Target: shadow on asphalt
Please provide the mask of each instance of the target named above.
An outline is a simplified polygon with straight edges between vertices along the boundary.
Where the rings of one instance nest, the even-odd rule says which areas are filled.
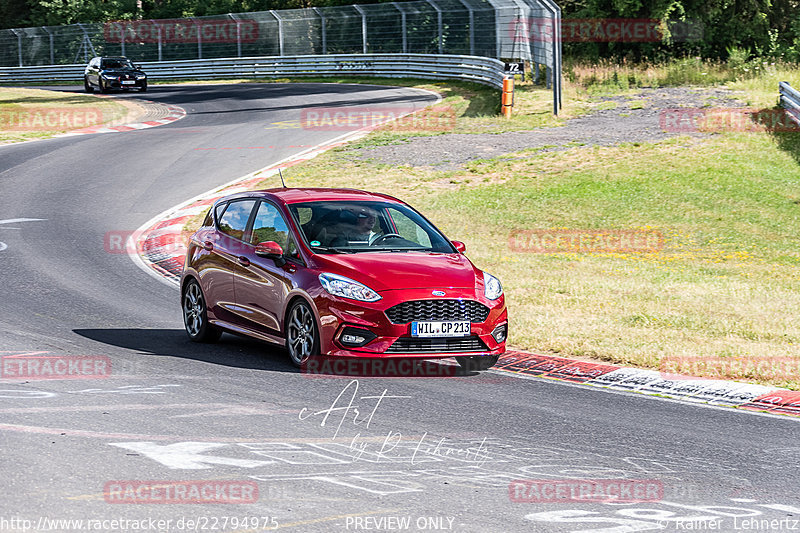
[[[130,350],[144,356],[175,357],[231,367],[294,373],[298,370],[291,365],[285,350],[257,340],[224,333],[218,343],[208,344],[190,342],[182,329],[148,329],[126,328],[108,328],[106,329],[74,329],[74,333],[86,338],[108,345]]]
[[[481,372],[464,370],[457,366],[432,360],[419,361],[413,364],[400,364],[401,359],[323,358],[316,358],[309,366],[299,370],[291,364],[285,349],[254,339],[225,333],[218,342],[211,344],[196,343],[189,341],[183,329],[104,328],[100,329],[76,329],[72,331],[85,338],[108,345],[132,351],[144,356],[181,358],[230,367],[290,373],[302,373],[317,377],[366,378],[433,378],[476,377],[481,376]]]

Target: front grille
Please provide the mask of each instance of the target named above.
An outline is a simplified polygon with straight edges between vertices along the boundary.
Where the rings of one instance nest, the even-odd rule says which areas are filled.
[[[488,318],[489,308],[477,301],[468,300],[444,299],[442,300],[421,300],[404,302],[396,305],[385,311],[390,321],[395,324],[404,324],[414,321],[449,321],[468,320],[473,323],[482,323]]]
[[[478,336],[472,336],[468,337],[448,338],[425,338],[403,337],[398,338],[393,345],[386,350],[386,353],[443,353],[474,352],[487,351],[488,349],[484,342]]]

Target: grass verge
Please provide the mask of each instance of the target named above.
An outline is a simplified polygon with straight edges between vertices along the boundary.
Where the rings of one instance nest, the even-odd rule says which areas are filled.
[[[45,138],[68,131],[105,123],[120,121],[128,115],[129,108],[109,98],[98,98],[93,96],[35,89],[0,87],[0,143],[8,143],[40,138]]]

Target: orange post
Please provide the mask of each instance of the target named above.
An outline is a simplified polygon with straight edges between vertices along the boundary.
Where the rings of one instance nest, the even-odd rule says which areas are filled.
[[[502,113],[506,118],[510,118],[512,114],[514,94],[514,76],[509,76],[504,78],[503,82],[502,99]]]

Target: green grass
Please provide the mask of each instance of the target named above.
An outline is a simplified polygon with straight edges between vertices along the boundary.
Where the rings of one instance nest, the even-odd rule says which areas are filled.
[[[99,98],[87,95],[23,88],[0,88],[0,144],[49,137],[67,131],[104,123],[124,122],[133,105],[128,103],[124,105],[108,98]],[[45,122],[45,117],[58,117],[64,117],[49,123]]]
[[[466,241],[471,260],[504,280],[512,324],[509,345],[519,348],[657,369],[663,361],[689,355],[705,358],[749,358],[792,357],[800,363],[800,324],[796,311],[800,303],[800,254],[795,233],[800,222],[800,145],[796,138],[744,133],[719,135],[703,140],[680,137],[657,143],[628,144],[612,148],[578,147],[559,153],[518,154],[523,159],[474,161],[466,170],[442,172],[353,161],[345,150],[338,150],[292,168],[288,177],[293,186],[347,186],[389,193],[409,201],[429,217],[452,238]],[[663,233],[666,247],[655,253],[576,253],[544,254],[511,252],[509,238],[511,231],[550,228],[627,230],[645,228]],[[747,377],[752,380],[797,388],[800,378],[759,374]]]
[[[532,150],[495,159],[470,162],[463,170],[436,171],[429,168],[384,165],[355,158],[351,147],[340,148],[291,168],[285,177],[292,186],[354,187],[392,194],[419,208],[452,238],[465,241],[469,258],[503,280],[511,319],[510,347],[657,369],[666,362],[691,357],[707,361],[765,361],[787,359],[796,363],[792,375],[759,370],[742,375],[724,372],[736,366],[732,363],[710,377],[740,379],[800,389],[800,319],[796,316],[800,301],[800,252],[796,236],[800,221],[800,140],[796,134],[765,132],[743,133],[725,132],[704,138],[677,137],[657,143],[628,143],[613,147],[575,146],[566,151],[544,153]],[[610,232],[639,229],[661,232],[665,247],[652,253],[601,252],[544,254],[512,251],[510,237],[513,230],[566,229]],[[774,104],[778,78],[798,79],[790,68],[732,80],[721,66],[709,78],[743,92],[752,105],[769,108]],[[481,122],[504,124],[498,117],[461,113],[465,132],[479,131]],[[611,108],[611,104],[591,103],[593,91],[577,82],[570,85],[582,105]],[[476,96],[461,86],[447,92],[438,88],[453,104],[462,106]],[[403,134],[387,130],[369,135],[361,144],[393,142]],[[671,69],[655,70],[652,79],[677,76]],[[518,117],[518,124],[533,124],[537,119]],[[277,185],[272,178],[258,185],[265,188]],[[633,94],[630,90],[617,87],[614,94]],[[642,103],[634,99],[629,104],[633,109]],[[540,126],[556,125],[542,120]]]

